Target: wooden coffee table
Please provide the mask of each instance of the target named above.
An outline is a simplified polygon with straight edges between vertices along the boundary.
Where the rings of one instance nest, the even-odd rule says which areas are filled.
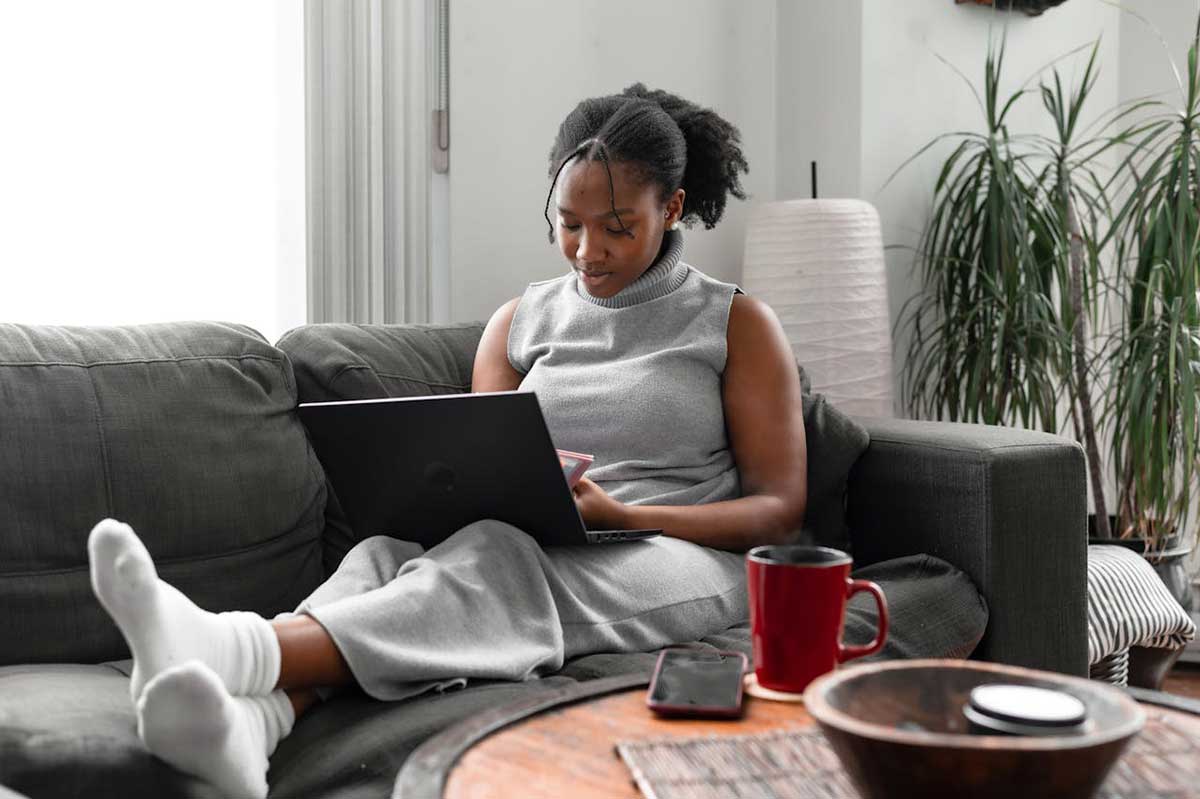
[[[398,777],[394,796],[412,799],[508,799],[517,796],[529,799],[638,799],[641,795],[614,748],[615,741],[656,737],[747,734],[808,726],[814,723],[801,704],[769,702],[746,696],[743,718],[732,720],[659,719],[645,707],[646,677],[634,675],[579,683],[515,705],[496,709],[430,740],[413,753]]]
[[[751,734],[786,729],[801,729],[814,724],[802,704],[770,702],[746,696],[744,717],[736,720],[667,720],[658,718],[645,707],[646,677],[634,675],[583,682],[545,691],[520,702],[496,708],[439,734],[414,751],[397,777],[393,796],[402,799],[506,799],[517,796],[533,799],[640,799],[641,794],[614,748],[616,741],[648,738]],[[1137,701],[1158,707],[1162,713],[1182,715],[1189,729],[1200,729],[1200,702],[1144,689],[1128,689]]]

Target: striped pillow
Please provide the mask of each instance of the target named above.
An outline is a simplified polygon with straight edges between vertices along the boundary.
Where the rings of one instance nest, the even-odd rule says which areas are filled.
[[[1095,664],[1111,655],[1123,652],[1132,646],[1155,648],[1175,648],[1184,645],[1195,637],[1196,625],[1168,591],[1152,567],[1141,555],[1120,545],[1097,545],[1088,547],[1087,587],[1088,591],[1088,638],[1089,664]]]

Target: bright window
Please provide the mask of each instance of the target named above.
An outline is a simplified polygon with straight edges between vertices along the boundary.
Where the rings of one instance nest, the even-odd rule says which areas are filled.
[[[272,340],[305,318],[303,2],[229,0],[58,0],[58,2],[0,2],[0,321],[65,324],[120,324],[187,319],[215,319],[250,324]]]

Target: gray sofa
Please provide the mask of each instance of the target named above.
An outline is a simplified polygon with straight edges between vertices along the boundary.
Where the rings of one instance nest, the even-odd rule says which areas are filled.
[[[213,323],[178,323],[122,328],[59,328],[0,325],[0,795],[51,797],[212,796],[210,789],[149,757],[136,737],[124,643],[89,591],[85,547],[87,533],[98,519],[111,515],[134,525],[157,560],[160,574],[209,610],[250,609],[269,615],[292,608],[328,574],[355,542],[294,411],[298,401],[466,391],[481,326],[307,326],[290,332],[273,347],[247,327]],[[810,454],[809,539],[851,548],[864,574],[884,584],[897,617],[919,632],[920,647],[898,631],[883,656],[968,655],[1001,662],[1086,674],[1084,457],[1074,442],[1042,434],[976,426],[848,419],[811,394],[804,404]],[[488,708],[569,682],[649,670],[653,654],[583,656],[538,682],[473,684],[460,691],[385,705],[352,690],[323,703],[301,719],[271,760],[271,796],[356,798],[390,796],[395,775],[410,752],[428,737]],[[911,571],[963,583],[964,608],[922,608],[904,586]],[[747,629],[739,627],[689,645],[747,649]],[[846,636],[867,636],[873,623],[865,604],[851,607]],[[966,572],[934,574],[947,566],[920,554],[934,555]]]

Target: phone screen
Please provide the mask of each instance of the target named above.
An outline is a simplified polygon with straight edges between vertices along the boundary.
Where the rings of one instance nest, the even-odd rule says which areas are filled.
[[[683,650],[667,650],[663,655],[652,685],[649,701],[652,707],[656,705],[684,710],[689,707],[738,709],[740,703],[741,687],[745,658],[735,653],[698,652]]]

